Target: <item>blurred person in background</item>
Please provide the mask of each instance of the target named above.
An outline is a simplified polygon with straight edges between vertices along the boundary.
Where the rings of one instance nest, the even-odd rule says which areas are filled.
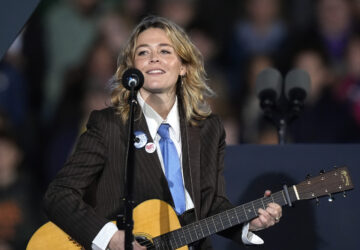
[[[153,5],[155,0],[124,0],[120,1],[116,0],[108,0],[114,2],[116,5],[116,9],[121,12],[123,17],[129,21],[131,21],[134,25],[140,21],[144,15],[150,11],[151,11]]]
[[[111,50],[114,55],[117,55],[120,51],[122,47],[126,42],[131,32],[131,28],[134,24],[132,23],[136,20],[130,20],[123,15],[119,12],[113,11],[109,11],[103,16],[101,18],[99,22],[98,32],[100,37],[104,40],[105,45]]]
[[[63,86],[65,72],[70,68],[78,66],[84,59],[97,36],[97,25],[102,10],[101,5],[102,1],[98,0],[66,0],[60,1],[49,7],[43,19],[45,41],[46,47],[46,57],[47,67],[44,84],[44,88],[43,117],[46,122],[50,122],[64,94],[64,84]]]
[[[85,129],[85,125],[91,111],[103,109],[110,104],[110,98],[108,84],[116,68],[116,59],[112,50],[108,45],[107,40],[100,38],[93,46],[83,64],[78,67],[70,69],[65,77],[64,88],[64,95],[56,112],[54,121],[49,128],[45,149],[44,170],[47,185],[55,176],[55,175],[61,168],[72,151],[74,144],[78,137]]]
[[[157,4],[155,12],[160,16],[167,18],[172,21],[184,28],[186,30],[188,29],[190,25],[193,21],[195,17],[196,5],[195,6],[196,1],[194,0],[157,0]]]
[[[359,132],[354,121],[347,110],[344,102],[339,101],[335,98],[334,91],[334,79],[329,71],[329,67],[325,57],[319,52],[313,49],[309,49],[300,51],[295,58],[294,63],[294,67],[308,71],[311,81],[311,88],[306,100],[304,110],[300,113],[299,117],[289,124],[289,135],[294,143],[343,143],[359,141]]]
[[[336,93],[339,99],[346,102],[349,109],[353,117],[356,121],[359,129],[360,129],[360,35],[356,35],[351,38],[347,49],[346,58],[346,72],[343,78],[340,82],[339,86],[337,86]]]
[[[0,250],[20,250],[25,249],[27,243],[31,235],[43,221],[43,215],[41,211],[39,190],[28,170],[22,166],[23,158],[23,153],[17,142],[13,131],[8,128],[0,127]]]
[[[353,18],[351,10],[350,0],[319,0],[317,7],[317,14],[319,29],[319,34],[321,41],[322,46],[324,46],[327,56],[330,60],[331,66],[334,69],[338,72],[343,72],[344,68],[344,64],[345,52],[349,39],[353,32],[356,27],[353,26]]]
[[[222,121],[226,134],[226,145],[234,145],[239,143],[240,134],[238,120],[237,120],[235,108],[230,103],[227,79],[219,64],[217,59],[219,51],[216,41],[206,27],[200,24],[193,24],[194,25],[189,31],[190,38],[194,44],[199,50],[203,57],[205,69],[206,70],[210,88],[213,89],[216,95],[208,100],[210,106],[213,112],[219,115]]]
[[[328,58],[330,70],[334,72],[336,77],[340,77],[344,73],[345,67],[344,63],[346,50],[349,39],[359,28],[354,25],[354,20],[353,13],[351,10],[351,0],[318,0],[315,4],[316,25],[310,26],[306,32],[297,34],[294,39],[297,51],[303,48],[314,48],[324,54]]]
[[[242,86],[241,82],[238,80],[246,78],[246,72],[244,72],[245,64],[243,63],[250,60],[253,55],[267,55],[279,57],[277,60],[281,60],[282,56],[283,56],[281,52],[287,40],[288,33],[286,24],[281,16],[280,8],[281,6],[281,0],[247,0],[244,4],[245,15],[238,16],[242,18],[237,20],[236,20],[230,45],[227,52],[230,62],[231,71],[230,74],[230,89],[231,93],[238,93]],[[236,95],[231,97],[236,99]]]

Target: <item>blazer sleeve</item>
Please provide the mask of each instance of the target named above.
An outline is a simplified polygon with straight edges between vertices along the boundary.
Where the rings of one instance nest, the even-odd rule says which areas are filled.
[[[57,225],[74,239],[87,249],[91,249],[91,243],[97,234],[108,221],[108,220],[96,214],[94,208],[84,201],[84,194],[87,189],[98,177],[101,173],[107,158],[107,148],[105,132],[107,131],[107,123],[105,118],[105,114],[100,111],[95,111],[91,113],[87,126],[87,131],[82,134],[78,141],[74,152],[49,186],[44,197],[44,202],[45,210],[50,220]]]
[[[219,117],[215,115],[214,120],[215,120],[213,125],[217,127],[213,129],[217,131],[217,140],[216,159],[216,175],[214,183],[215,183],[215,195],[212,203],[210,209],[209,215],[213,215],[224,211],[233,208],[234,206],[228,199],[226,194],[225,185],[225,179],[223,175],[224,169],[224,160],[225,154],[226,144],[225,140],[226,136],[225,130],[221,121]],[[243,244],[242,237],[242,230],[243,224],[238,225],[223,231],[218,234],[227,238],[231,239],[240,244]]]

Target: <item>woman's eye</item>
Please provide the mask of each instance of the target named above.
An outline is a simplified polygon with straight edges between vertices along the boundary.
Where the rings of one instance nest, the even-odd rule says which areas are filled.
[[[172,53],[168,50],[161,50],[161,53],[164,54],[169,54]]]
[[[140,53],[139,51],[137,55],[139,56],[146,55],[147,51],[140,51]]]

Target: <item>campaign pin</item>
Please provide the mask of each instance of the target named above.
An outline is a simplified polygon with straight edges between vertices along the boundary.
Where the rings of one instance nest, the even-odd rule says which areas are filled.
[[[145,147],[145,151],[148,153],[153,153],[156,149],[156,145],[152,142],[148,142],[150,143],[147,143]]]
[[[134,146],[138,149],[139,149],[145,146],[147,142],[147,137],[145,133],[141,131],[136,131],[134,132],[135,138]]]

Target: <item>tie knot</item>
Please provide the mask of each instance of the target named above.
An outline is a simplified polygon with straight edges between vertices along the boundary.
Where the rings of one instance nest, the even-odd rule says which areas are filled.
[[[161,124],[158,130],[158,134],[160,135],[162,139],[169,139],[169,129],[170,125],[166,123],[162,123],[164,124]]]

